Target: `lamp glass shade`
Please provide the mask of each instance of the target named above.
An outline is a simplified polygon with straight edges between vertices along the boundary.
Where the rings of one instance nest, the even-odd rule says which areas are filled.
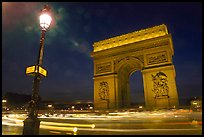
[[[44,14],[41,14],[39,18],[40,20],[40,25],[43,30],[47,30],[49,27],[51,23],[52,19],[50,15],[46,13],[42,13]]]

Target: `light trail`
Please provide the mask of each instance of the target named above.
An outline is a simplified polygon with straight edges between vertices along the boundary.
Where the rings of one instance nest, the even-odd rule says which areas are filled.
[[[8,120],[18,122],[23,122],[23,120],[20,120],[16,118],[3,117],[2,116],[2,121],[3,119]]]
[[[76,132],[77,130],[77,128],[75,127],[62,127],[52,126],[44,125],[40,125],[40,128],[52,130],[63,131],[72,131]]]
[[[77,124],[65,123],[53,122],[49,122],[41,121],[41,125],[47,125],[62,126],[70,126],[74,127],[72,126],[77,127],[86,127],[95,128],[95,125],[93,124]],[[159,122],[160,125],[182,125],[195,124],[195,122],[191,121],[193,122],[187,121],[189,122]],[[4,119],[13,121],[17,122],[15,123],[18,124],[23,125],[20,123],[23,123],[23,120],[17,119],[13,117],[13,118],[6,117],[2,117],[2,121]],[[141,125],[146,125],[150,124],[159,123],[156,121],[154,121],[150,123],[142,123],[143,124]],[[196,121],[196,124],[201,125],[202,125],[202,121]],[[142,124],[140,123],[134,123],[134,124],[138,125]],[[73,119],[75,119],[74,117]],[[77,117],[76,119],[78,119]],[[80,119],[82,119],[81,117]],[[130,122],[129,124],[131,124]]]
[[[50,122],[46,122],[42,121],[41,123],[40,121],[40,124],[47,125],[51,125],[64,126],[70,126],[83,127],[88,127],[93,128],[96,126],[93,124],[77,124],[63,123]]]
[[[2,121],[2,125],[13,126],[23,126],[23,122],[22,124],[10,123]]]
[[[40,124],[40,128],[43,129],[55,130],[60,131],[70,131],[77,132],[77,127],[65,127],[59,126],[61,127],[54,126],[44,125]],[[18,122],[16,123],[11,123],[3,121],[2,120],[2,125],[13,126],[19,126],[23,127],[23,123],[22,120],[18,120],[12,119],[12,120],[16,122],[17,120]],[[22,121],[20,122],[18,121]]]
[[[95,129],[91,128],[93,129],[85,128],[79,128],[75,129],[77,128],[60,127],[52,126],[40,125],[40,128],[52,130],[63,131],[74,131],[76,132],[80,130],[87,131],[101,131],[105,132],[103,131],[108,132],[108,131],[111,132],[109,131],[114,132],[137,132],[141,131],[139,132],[150,131],[183,131],[196,130],[200,130],[200,128],[196,128],[195,130],[195,128],[181,129],[117,129],[101,128],[93,128]],[[21,126],[19,125],[18,125],[10,123],[2,122],[2,125],[18,126]],[[20,125],[23,126],[23,125],[24,124]]]
[[[181,129],[116,129],[102,128],[89,129],[83,128],[78,128],[78,132],[79,130],[90,131],[105,131],[109,132],[107,131],[111,132],[109,131],[114,132],[135,132],[142,131],[140,132],[149,131],[184,131],[188,130],[186,131],[193,130],[202,130],[200,128],[196,129],[195,128]]]
[[[190,125],[194,124],[196,125],[200,125],[199,127],[195,128],[176,129],[169,129],[171,128],[165,129],[154,128],[142,129],[122,129],[104,128],[95,128],[95,125],[93,124],[77,124],[65,123],[53,122],[49,122],[41,121],[40,128],[41,129],[53,130],[54,131],[49,131],[50,133],[57,134],[63,134],[59,131],[66,132],[67,135],[73,134],[76,135],[78,131],[87,131],[111,132],[123,132],[127,133],[136,132],[142,132],[161,131],[168,131],[172,132],[181,131],[197,131],[202,130],[202,121],[198,121],[176,122],[160,122],[142,123],[127,123],[131,126],[147,125],[152,124],[158,124],[158,123],[162,125]],[[2,125],[15,126],[19,126],[23,127],[23,122],[22,118],[20,119],[16,118],[12,116],[13,117],[2,117]],[[97,126],[98,127],[102,125],[107,126],[107,125],[109,126],[113,124],[114,123],[106,124],[102,124],[98,123]],[[108,119],[109,122],[112,122],[110,121],[112,120]],[[71,131],[72,133],[69,132]],[[86,119],[85,117],[84,119]]]
[[[95,125],[93,124],[77,124],[63,123],[51,122],[47,122],[41,121],[40,124],[40,128],[53,130],[64,131],[70,131],[77,132],[77,127],[84,127],[95,128]],[[23,120],[20,120],[13,117],[13,118],[6,117],[2,117],[2,125],[15,126],[23,126]],[[12,121],[16,123],[10,123],[5,121]]]
[[[48,131],[51,133],[60,134],[62,132],[52,131]]]

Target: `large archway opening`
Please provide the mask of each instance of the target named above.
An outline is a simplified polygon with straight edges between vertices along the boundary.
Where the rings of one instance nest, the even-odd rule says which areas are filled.
[[[144,95],[144,91],[143,80],[141,71],[136,71],[131,74],[129,80],[130,78],[129,82],[130,88],[130,97],[131,107],[135,107],[134,108],[139,105],[144,105],[145,103]]]
[[[130,84],[130,81],[134,81],[135,80],[131,80],[131,75],[138,70],[141,70],[142,68],[142,66],[138,59],[134,58],[128,58],[126,59],[125,59],[119,64],[117,69],[118,81],[118,92],[119,104],[119,108],[131,108],[132,106],[131,104],[132,100],[131,98],[133,98],[135,100],[133,101],[138,100],[137,97],[131,97],[130,93],[131,87],[129,86],[133,84]]]

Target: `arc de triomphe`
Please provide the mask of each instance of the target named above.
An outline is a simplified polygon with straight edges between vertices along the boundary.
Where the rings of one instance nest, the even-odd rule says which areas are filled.
[[[131,74],[138,70],[142,72],[143,82],[144,86],[144,90],[145,106],[148,108],[165,108],[178,107],[178,97],[176,84],[175,79],[176,76],[174,66],[172,62],[172,57],[174,52],[171,34],[169,34],[166,25],[162,24],[163,25],[156,26],[149,28],[118,36],[97,42],[93,44],[94,49],[91,55],[93,57],[94,65],[94,109],[111,109],[128,108],[130,105],[130,90],[129,81]]]

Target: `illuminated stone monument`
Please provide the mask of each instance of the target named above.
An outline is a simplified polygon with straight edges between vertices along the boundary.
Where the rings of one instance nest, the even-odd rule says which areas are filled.
[[[172,62],[172,57],[174,52],[171,34],[168,34],[166,25],[162,24],[163,25],[156,26],[138,31],[96,42],[93,45],[94,49],[91,55],[93,57],[94,65],[94,109],[111,109],[128,108],[130,105],[130,90],[129,81],[131,74],[138,70],[142,72],[144,88],[145,107],[150,108],[169,108],[178,107],[178,97],[176,84],[175,79],[176,76],[174,66]]]

